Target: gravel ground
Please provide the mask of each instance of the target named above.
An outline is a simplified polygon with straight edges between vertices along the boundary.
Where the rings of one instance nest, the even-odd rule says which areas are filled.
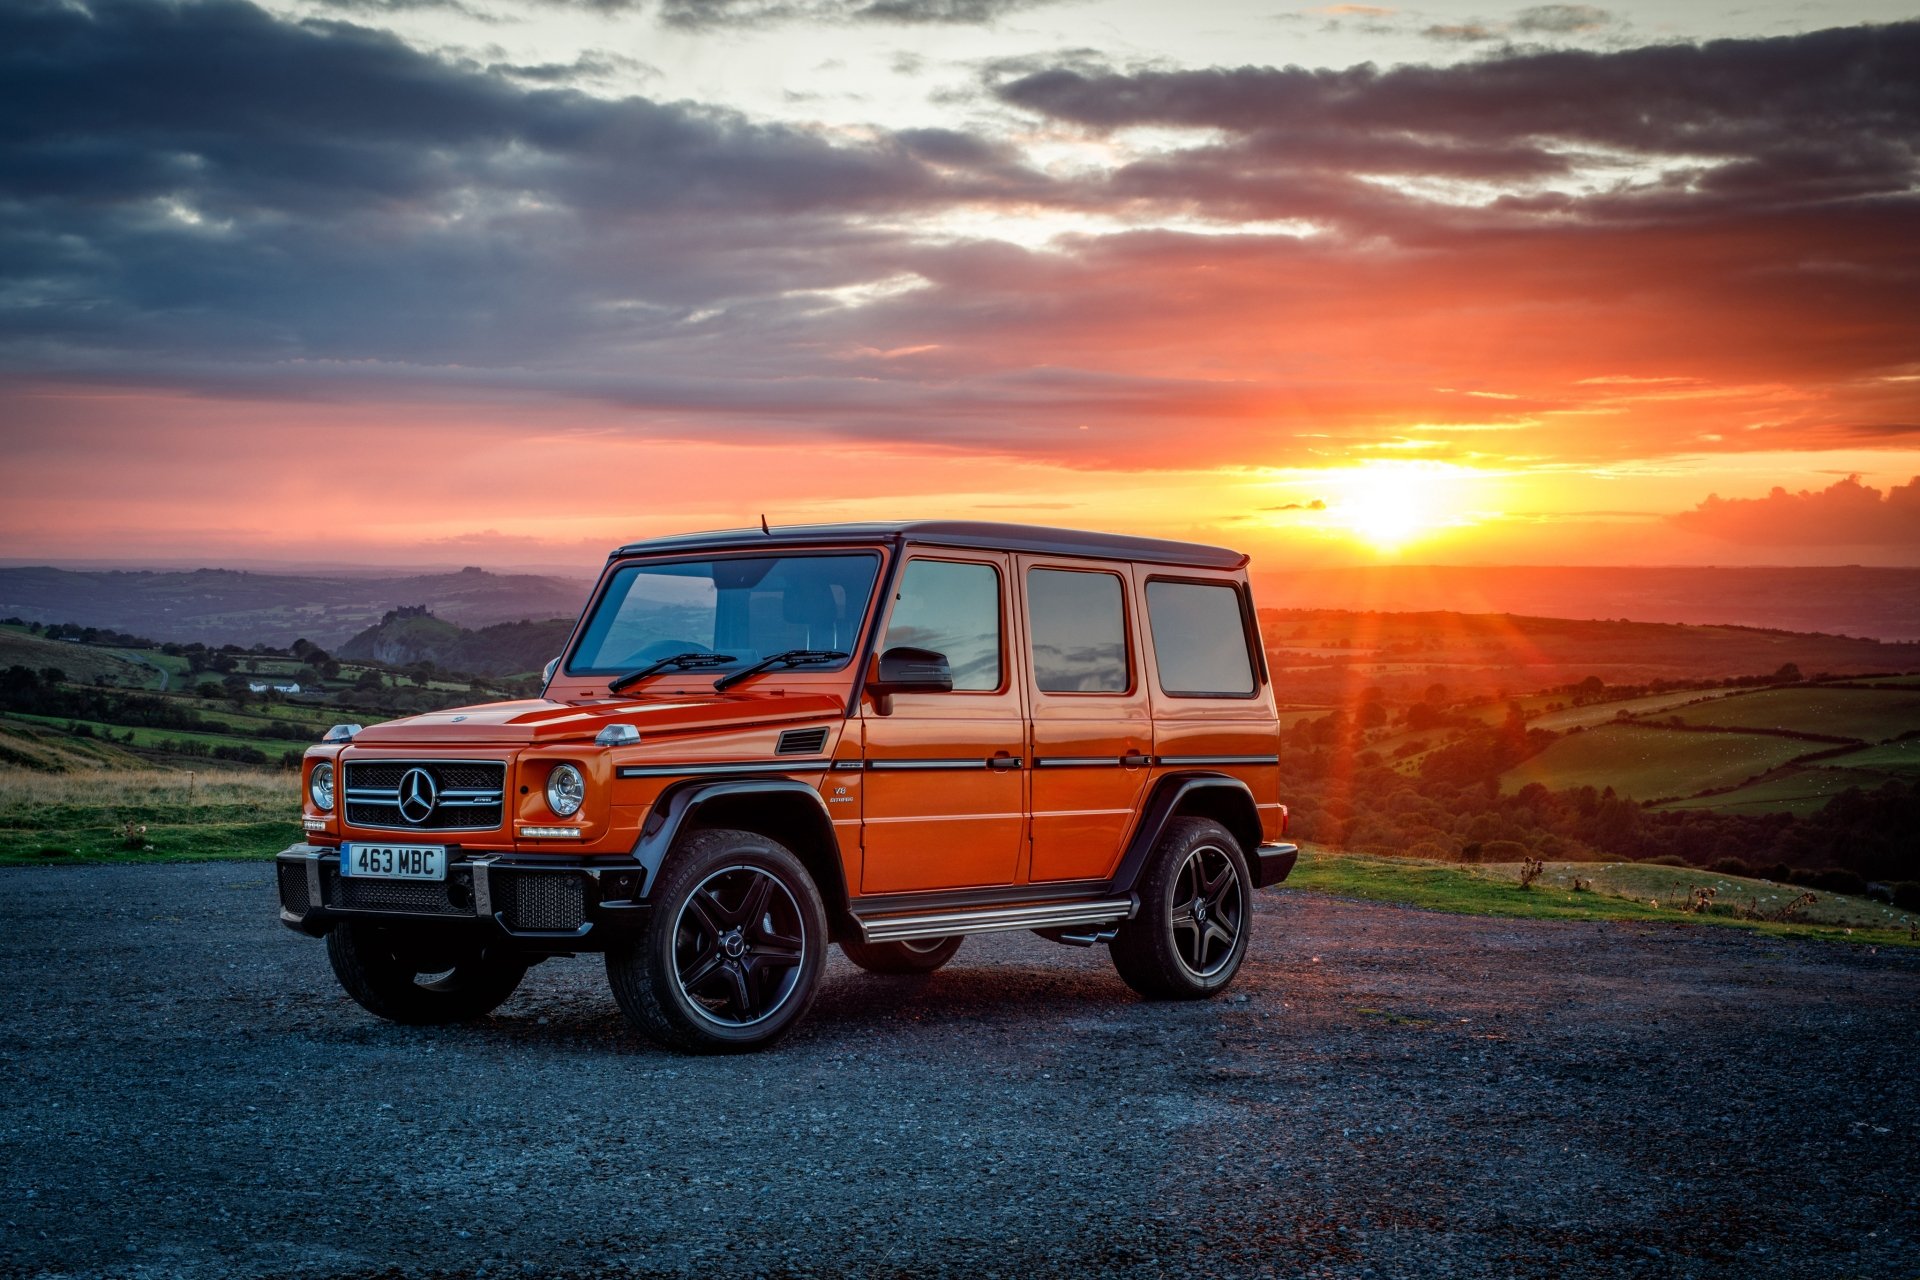
[[[1721,928],[1537,923],[1451,916],[1284,891],[1263,893],[1252,955],[1230,999],[1181,1006],[1143,1004],[1118,981],[1104,956],[1020,935],[970,939],[952,966],[927,980],[870,978],[835,956],[809,1022],[771,1054],[694,1060],[658,1052],[624,1029],[595,958],[547,962],[491,1021],[462,1029],[408,1030],[372,1020],[335,989],[320,945],[276,924],[268,870],[252,864],[0,872],[0,1062],[10,1081],[0,1132],[0,1274],[100,1276],[1106,1275],[1827,1277],[1920,1275],[1919,954],[1768,940]]]

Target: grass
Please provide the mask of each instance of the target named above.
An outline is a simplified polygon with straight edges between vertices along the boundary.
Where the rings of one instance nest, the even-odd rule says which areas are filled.
[[[1753,897],[1763,909],[1780,906],[1799,893],[1799,889],[1692,869],[1633,864],[1550,863],[1533,889],[1518,886],[1518,865],[1467,866],[1388,857],[1306,851],[1285,887],[1456,913],[1529,919],[1685,923],[1738,928],[1785,937],[1838,940],[1877,945],[1916,946],[1910,915],[1864,899],[1819,893],[1805,923],[1742,920],[1734,912]],[[1718,905],[1706,915],[1681,911],[1693,886],[1715,887]],[[1594,882],[1591,891],[1573,892],[1570,881],[1575,877]]]
[[[1528,720],[1529,727],[1561,732],[1576,727],[1586,728],[1611,722],[1622,712],[1638,716],[1673,710],[1705,699],[1716,700],[1727,695],[1710,690],[1680,690],[1638,698],[1599,702],[1543,714]]]
[[[1889,690],[1807,687],[1774,689],[1747,693],[1676,711],[1675,715],[1686,724],[1735,728],[1769,728],[1828,735],[1877,743],[1920,728],[1920,693]]]
[[[1792,770],[1725,793],[1661,804],[1656,809],[1700,809],[1731,813],[1787,813],[1803,817],[1817,812],[1835,796],[1850,788],[1872,791],[1889,781],[1888,775],[1864,770],[1810,767]]]
[[[8,713],[4,721],[35,724],[54,729],[62,729],[71,724],[87,725],[99,737],[111,736],[114,742],[151,749],[160,749],[165,742],[197,742],[210,746],[234,746],[255,748],[274,760],[289,750],[302,751],[307,743],[288,739],[256,738],[239,734],[221,734],[178,729],[118,725],[101,722],[75,720],[64,717],[51,717]],[[130,743],[126,737],[130,732],[132,736]]]
[[[54,774],[0,766],[0,865],[197,861],[209,859],[265,859],[300,838],[296,780],[293,774],[258,770],[202,771],[105,769]],[[130,839],[129,826],[146,830]]]
[[[1618,794],[1642,800],[1692,795],[1708,789],[1733,786],[1820,748],[1803,740],[1749,734],[1693,732],[1633,724],[1608,724],[1557,740],[1548,749],[1501,775],[1503,790],[1514,791],[1536,781],[1555,791],[1581,786],[1612,787]]]

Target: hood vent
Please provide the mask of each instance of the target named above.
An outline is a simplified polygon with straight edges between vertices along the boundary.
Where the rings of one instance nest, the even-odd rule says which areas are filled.
[[[813,755],[823,751],[829,730],[825,725],[816,728],[787,730],[780,735],[776,748],[776,756],[798,755]]]

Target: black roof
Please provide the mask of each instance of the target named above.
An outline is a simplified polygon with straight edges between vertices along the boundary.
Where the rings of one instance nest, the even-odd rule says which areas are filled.
[[[1249,558],[1241,552],[1209,545],[1115,534],[1006,523],[937,521],[881,521],[771,527],[770,531],[753,528],[672,535],[628,544],[613,552],[611,557],[689,550],[730,549],[755,546],[903,540],[926,545],[1014,551],[1222,569],[1243,568]]]

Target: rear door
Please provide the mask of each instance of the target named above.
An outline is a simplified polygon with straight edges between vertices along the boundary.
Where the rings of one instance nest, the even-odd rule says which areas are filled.
[[[1117,865],[1144,793],[1154,747],[1152,714],[1141,661],[1140,623],[1128,575],[1111,565],[1028,556],[1018,556],[1028,656],[1025,674],[1031,706],[1032,806],[1030,879],[1036,883],[1107,878]]]
[[[1024,847],[1026,809],[1024,761],[1026,721],[1023,687],[1011,657],[1015,620],[1011,556],[1002,553],[911,550],[885,614],[878,651],[905,644],[946,654],[954,675],[953,693],[894,694],[892,715],[880,715],[871,697],[863,698],[866,756],[861,893],[876,894],[1014,884]]]

